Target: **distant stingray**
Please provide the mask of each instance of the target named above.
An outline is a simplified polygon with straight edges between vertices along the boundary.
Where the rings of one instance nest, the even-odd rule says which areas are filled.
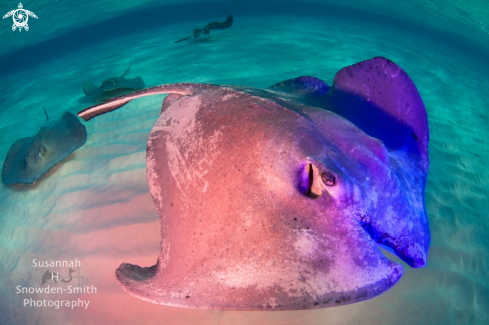
[[[109,97],[117,95],[121,95],[126,94],[131,91],[136,90],[143,89],[145,86],[143,79],[139,76],[132,79],[126,78],[124,77],[129,73],[131,65],[131,61],[129,66],[125,72],[121,77],[115,77],[105,80],[100,87],[96,87],[93,82],[88,82],[83,84],[83,91],[86,96],[91,96],[102,95],[102,97]]]
[[[209,31],[215,29],[225,29],[231,27],[233,23],[233,19],[232,15],[229,15],[227,19],[223,23],[215,22],[210,23],[205,26],[204,28],[200,29],[194,29],[193,34],[193,35],[188,36],[178,40],[173,43],[178,43],[189,39],[192,37],[196,38],[202,34],[209,34]]]
[[[85,128],[73,114],[66,112],[57,120],[51,123],[45,109],[46,119],[46,123],[35,136],[23,138],[16,141],[10,148],[3,166],[1,177],[4,183],[8,185],[21,183],[26,184],[31,184],[35,182],[39,179],[51,168],[85,143],[87,138],[87,133]]]

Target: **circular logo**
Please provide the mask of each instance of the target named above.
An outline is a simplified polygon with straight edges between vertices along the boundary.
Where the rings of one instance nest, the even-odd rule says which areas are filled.
[[[29,15],[30,16],[37,19],[38,17],[32,12],[28,10],[23,9],[23,5],[19,2],[18,9],[14,10],[12,10],[6,14],[2,17],[3,19],[7,18],[11,16],[13,20],[12,31],[19,30],[19,33],[24,28],[27,32],[29,29],[29,25],[27,24],[28,20]]]
[[[23,9],[17,9],[14,14],[13,17],[14,24],[19,28],[22,28],[27,24],[28,20],[28,16],[25,10]]]

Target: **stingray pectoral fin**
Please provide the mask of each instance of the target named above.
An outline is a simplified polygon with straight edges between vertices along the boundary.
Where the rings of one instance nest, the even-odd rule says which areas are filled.
[[[206,33],[207,35],[209,30],[221,29],[225,29],[231,27],[233,23],[233,19],[232,15],[229,15],[226,20],[222,23],[218,22],[213,22],[208,24],[205,29],[206,29]]]
[[[232,26],[233,22],[233,16],[231,15],[229,15],[226,20],[226,21],[222,23],[222,27],[224,28],[228,28]]]
[[[159,94],[175,93],[183,95],[191,95],[196,87],[202,87],[202,85],[190,84],[171,84],[167,85],[162,85],[149,88],[134,92],[130,94],[110,99],[103,103],[92,106],[78,112],[78,116],[87,121],[95,117],[117,109],[123,106],[132,100],[137,98]]]
[[[412,267],[421,267],[426,265],[430,240],[429,226],[424,204],[424,193],[429,165],[428,148],[429,133],[426,109],[413,82],[403,69],[393,62],[383,57],[378,57],[343,68],[336,74],[333,85],[327,95],[318,99],[318,105],[344,117],[370,136],[379,140],[385,150],[378,150],[376,142],[371,142],[372,153],[384,151],[382,155],[385,169],[378,169],[373,159],[365,166],[379,180],[374,187],[379,195],[375,215],[363,217],[363,225],[376,241],[394,250],[397,255]]]
[[[428,128],[427,113],[419,93],[413,82],[403,69],[393,62],[383,57],[378,57],[341,69],[334,78],[334,85],[330,94],[328,109],[332,108],[335,112],[349,120],[369,135],[383,141],[390,152],[402,148],[411,154],[418,156],[422,167],[427,173],[428,159]]]
[[[135,84],[138,89],[142,89],[146,86],[143,80],[140,76],[138,76],[133,79],[134,81],[135,79]]]
[[[86,96],[90,96],[101,91],[98,90],[100,89],[96,87],[93,82],[90,81],[83,84],[82,89],[84,93]]]
[[[426,265],[430,243],[430,233],[424,200],[424,192],[427,176],[416,157],[400,150],[390,153],[391,180],[383,185],[379,185],[384,193],[377,207],[376,216],[366,226],[373,237],[381,244],[391,248],[403,260],[412,267],[422,267]]]
[[[145,87],[145,84],[143,80],[140,76],[138,76],[132,79],[124,79],[124,81],[125,82],[121,83],[121,88],[122,88],[141,89]]]
[[[332,91],[327,95],[330,99],[330,107],[335,107],[337,113],[348,119],[369,135],[381,140],[389,153],[391,183],[384,182],[382,192],[389,193],[377,208],[376,216],[367,227],[373,237],[380,243],[393,249],[397,255],[412,267],[421,267],[426,265],[430,240],[429,226],[424,204],[424,193],[429,165],[428,148],[429,133],[426,109],[413,82],[403,69],[393,62],[382,57],[377,57],[342,69],[336,74]]]
[[[76,116],[69,112],[65,112],[60,118],[58,123],[62,123],[64,128],[63,132],[70,135],[70,141],[65,141],[67,150],[73,151],[79,148],[85,144],[87,139],[87,134],[85,126],[81,123]],[[62,138],[61,134],[58,138]]]
[[[288,249],[288,256],[281,256],[271,247],[267,256],[255,261],[247,259],[237,260],[230,256],[213,257],[210,253],[205,260],[187,258],[188,264],[200,266],[189,271],[188,267],[169,249],[162,254],[155,265],[149,268],[123,263],[116,271],[116,278],[124,290],[135,297],[158,304],[182,307],[227,310],[291,310],[329,307],[349,304],[372,298],[388,290],[399,280],[403,272],[403,266],[385,258],[366,232],[354,220],[342,219],[342,224],[325,230],[323,236],[314,237],[306,232],[299,232],[292,236],[295,240]],[[277,266],[269,261],[286,260],[284,265]],[[268,242],[264,241],[262,246],[273,247],[273,238]],[[263,251],[259,244],[253,241],[255,251]],[[246,236],[238,237],[232,240],[246,241]],[[269,284],[261,279],[270,279]]]
[[[233,23],[233,19],[232,15],[229,15],[225,21],[223,23],[215,22],[208,24],[207,26],[209,30],[216,29],[225,29],[231,27]]]
[[[13,143],[8,152],[2,168],[2,181],[7,185],[23,183],[29,184],[35,182],[35,177],[31,176],[27,171],[26,167],[29,163],[29,157],[24,154],[27,152],[29,147],[32,142],[33,137],[19,139]]]

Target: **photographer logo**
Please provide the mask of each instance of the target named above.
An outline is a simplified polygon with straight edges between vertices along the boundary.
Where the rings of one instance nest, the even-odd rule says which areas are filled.
[[[16,31],[17,27],[20,33],[23,28],[27,31],[29,30],[29,27],[27,23],[28,21],[28,17],[30,16],[37,19],[39,18],[32,12],[28,10],[23,9],[23,6],[20,2],[17,9],[9,12],[3,16],[3,19],[7,18],[11,16],[13,20],[12,31]]]

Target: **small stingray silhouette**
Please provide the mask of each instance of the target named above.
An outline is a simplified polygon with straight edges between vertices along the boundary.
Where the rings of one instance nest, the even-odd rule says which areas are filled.
[[[83,84],[83,91],[86,96],[103,96],[112,96],[126,94],[131,91],[132,91],[144,88],[145,86],[143,79],[139,76],[132,79],[126,77],[130,71],[132,60],[127,69],[123,75],[119,77],[114,77],[103,81],[101,87],[96,87],[93,82],[88,82]]]
[[[189,39],[193,37],[196,39],[198,37],[203,34],[207,35],[208,34],[210,33],[210,30],[223,29],[229,28],[231,27],[233,23],[233,19],[232,15],[229,15],[226,20],[222,23],[218,22],[214,22],[207,24],[204,28],[200,29],[194,29],[193,34],[189,36],[187,36],[176,41],[173,43],[178,43]]]

